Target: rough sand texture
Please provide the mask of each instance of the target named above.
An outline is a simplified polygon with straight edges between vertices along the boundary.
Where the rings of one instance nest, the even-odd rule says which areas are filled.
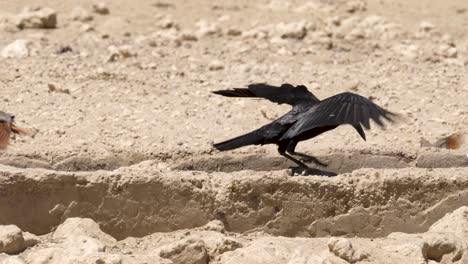
[[[15,114],[18,125],[35,129],[34,137],[16,137],[9,148],[0,154],[0,250],[12,255],[0,255],[0,263],[420,263],[467,263],[466,207],[468,203],[468,139],[456,150],[421,147],[421,138],[431,142],[456,132],[468,137],[468,3],[464,0],[402,1],[281,1],[273,0],[251,1],[173,1],[125,0],[102,1],[17,0],[0,2],[0,72],[1,110]],[[356,92],[405,117],[399,124],[368,131],[366,142],[348,125],[298,145],[298,150],[314,155],[329,165],[318,169],[339,173],[337,177],[297,176],[289,167],[294,165],[278,155],[274,146],[251,146],[224,153],[214,151],[210,144],[248,132],[282,115],[289,107],[260,100],[226,98],[210,94],[212,90],[239,87],[255,82],[304,84],[320,99],[345,91]],[[439,221],[458,224],[444,226]]]

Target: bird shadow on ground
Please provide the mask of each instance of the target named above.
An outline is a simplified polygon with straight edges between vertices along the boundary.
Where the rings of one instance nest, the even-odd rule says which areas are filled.
[[[209,156],[203,157],[195,157],[176,163],[173,169],[178,170],[187,170],[213,172],[232,172],[245,170],[260,171],[270,171],[291,169],[292,175],[313,176],[311,175],[334,176],[338,175],[334,172],[321,170],[323,168],[311,168],[305,169],[301,167],[297,167],[294,163],[282,157],[272,157],[261,155],[257,155],[253,155],[233,156],[229,155],[218,157]]]

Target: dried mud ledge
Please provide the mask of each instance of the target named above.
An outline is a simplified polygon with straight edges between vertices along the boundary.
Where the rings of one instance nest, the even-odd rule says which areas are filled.
[[[429,226],[444,215],[468,203],[468,171],[460,157],[454,156],[454,160],[462,163],[458,168],[428,169],[411,167],[399,169],[361,169],[334,177],[288,177],[288,170],[261,172],[249,170],[229,173],[196,171],[161,171],[156,164],[150,162],[111,171],[75,172],[62,172],[53,170],[32,168],[18,168],[0,165],[0,224],[14,224],[24,230],[37,234],[47,234],[68,217],[88,217],[97,221],[105,232],[119,239],[131,236],[143,236],[156,232],[163,232],[201,226],[215,219],[221,220],[229,231],[241,232],[263,231],[274,235],[316,237],[332,235],[341,236],[381,237],[396,231],[411,233],[426,231]],[[431,161],[428,157],[418,159]],[[432,157],[433,161],[443,157]]]
[[[261,171],[274,171],[286,169],[297,166],[285,158],[278,155],[268,156],[263,153],[255,154],[231,154],[219,153],[215,154],[203,153],[144,153],[116,150],[107,152],[61,155],[56,153],[52,155],[27,155],[1,153],[0,158],[0,164],[21,168],[41,168],[59,171],[83,171],[114,170],[148,161],[152,161],[165,163],[165,167],[169,167],[175,170],[215,172],[233,172],[246,170]],[[409,167],[426,168],[437,168],[468,167],[468,156],[445,153],[435,153],[409,154],[389,152],[368,153],[364,152],[339,153],[317,156],[318,160],[329,166],[323,167],[310,163],[311,167],[339,174],[348,173],[361,168],[405,168]]]

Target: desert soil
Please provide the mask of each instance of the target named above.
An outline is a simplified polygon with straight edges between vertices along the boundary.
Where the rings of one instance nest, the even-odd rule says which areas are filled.
[[[295,1],[262,0],[258,1],[192,1],[122,0],[106,1],[16,0],[0,2],[0,72],[1,110],[15,114],[18,126],[29,128],[33,136],[17,136],[7,150],[0,153],[0,243],[0,263],[365,263],[468,263],[468,142],[455,150],[421,146],[421,138],[432,142],[457,132],[468,136],[468,4],[467,0]],[[397,124],[388,124],[384,131],[373,126],[364,142],[351,127],[345,126],[298,145],[298,150],[314,155],[329,165],[324,170],[338,173],[335,177],[297,175],[289,168],[294,165],[277,154],[275,146],[251,146],[224,153],[215,152],[210,144],[248,132],[282,115],[289,107],[260,100],[223,98],[212,94],[212,90],[239,87],[255,82],[305,84],[319,99],[347,91],[360,94],[403,117]]]

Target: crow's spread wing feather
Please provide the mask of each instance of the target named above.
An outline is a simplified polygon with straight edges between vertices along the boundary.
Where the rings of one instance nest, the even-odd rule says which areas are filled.
[[[282,136],[281,140],[289,139],[316,127],[341,125],[344,124],[349,124],[358,127],[362,124],[366,129],[370,129],[370,122],[371,118],[378,126],[383,126],[381,118],[391,122],[396,115],[380,107],[372,102],[368,99],[352,93],[346,92],[328,98],[315,105],[301,116],[295,124]]]
[[[318,103],[319,101],[306,87],[302,85],[296,86],[289,84],[284,84],[279,87],[273,86],[266,84],[261,83],[257,84],[252,84],[245,88],[236,88],[229,90],[222,90],[214,91],[213,93],[229,97],[257,97],[264,98],[276,103],[281,104],[288,104],[294,106],[303,103]]]

